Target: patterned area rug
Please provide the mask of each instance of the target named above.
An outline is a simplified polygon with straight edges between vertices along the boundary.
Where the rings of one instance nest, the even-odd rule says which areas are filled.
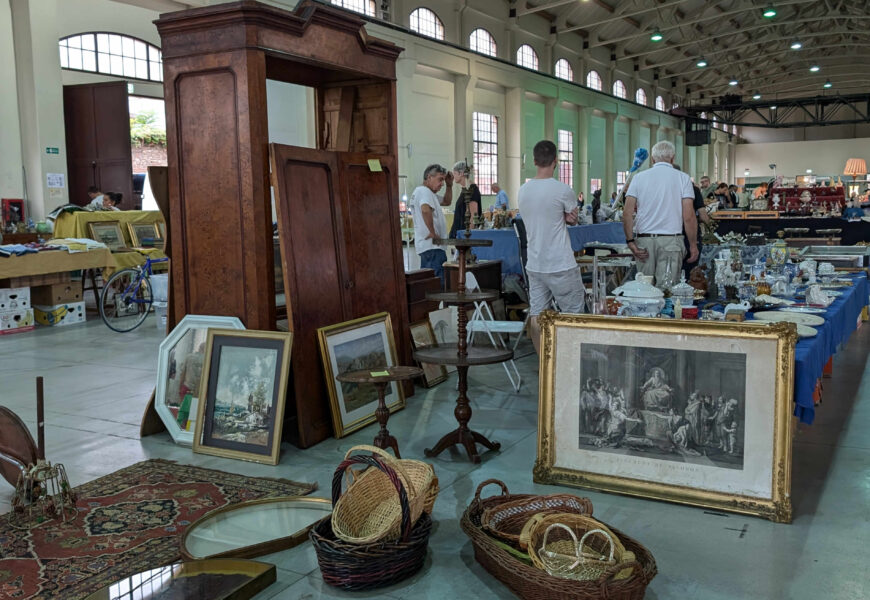
[[[145,570],[159,567],[178,560],[181,537],[188,525],[212,510],[228,505],[259,498],[310,494],[317,486],[285,480],[250,477],[159,460],[148,460],[79,486],[76,518],[66,523],[55,520],[37,524],[26,530],[10,526],[6,515],[0,516],[0,599],[51,599],[78,600],[119,579]]]

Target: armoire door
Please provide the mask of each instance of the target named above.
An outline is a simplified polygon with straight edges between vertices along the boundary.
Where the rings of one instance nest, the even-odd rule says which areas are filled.
[[[317,328],[345,321],[351,312],[348,290],[352,284],[343,257],[344,234],[338,156],[333,152],[270,144],[273,185],[279,232],[289,326],[294,335],[291,357],[291,384],[289,388],[284,431],[285,439],[303,447],[308,447],[332,435],[331,417],[317,337]]]
[[[132,181],[132,156],[127,85],[124,81],[107,83],[64,86],[64,111],[70,203],[85,205],[90,201],[86,193],[88,187],[93,185],[105,192],[121,192],[123,196],[122,208],[129,209],[134,205]]]

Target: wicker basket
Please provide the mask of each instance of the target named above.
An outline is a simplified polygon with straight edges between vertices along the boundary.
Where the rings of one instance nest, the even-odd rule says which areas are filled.
[[[481,518],[482,527],[489,533],[517,547],[524,549],[521,541],[520,534],[527,523],[534,515],[556,513],[571,513],[591,515],[593,510],[591,502],[587,499],[568,494],[555,494],[549,495],[533,496],[516,501],[506,502],[492,507],[484,511]]]
[[[606,525],[595,519],[584,515],[554,513],[533,517],[522,534],[526,541],[531,561],[534,566],[558,577],[580,580],[598,579],[612,567],[635,561],[634,553],[626,549],[617,536]],[[614,576],[615,580],[626,579],[633,574],[632,568],[625,568]]]
[[[370,468],[358,475],[351,467],[356,464],[350,456],[355,452],[370,452],[377,456],[381,462],[389,465],[401,480],[410,508],[410,522],[415,523],[424,512],[430,515],[439,490],[433,467],[421,461],[408,459],[400,460],[373,446],[359,445],[349,449],[333,480],[333,497],[340,497],[335,504],[332,516],[332,529],[337,538],[354,544],[366,544],[384,540],[398,540],[402,531],[402,513],[401,504],[388,474],[382,470]],[[347,479],[347,492],[341,497],[342,474]]]
[[[625,548],[635,554],[636,561],[611,568],[595,581],[576,581],[552,576],[515,558],[502,546],[501,542],[488,535],[481,526],[482,513],[487,509],[502,503],[526,499],[534,495],[511,495],[504,484],[497,480],[487,480],[479,486],[472,502],[463,515],[460,522],[463,531],[471,538],[476,559],[483,567],[520,597],[527,600],[639,600],[643,598],[647,586],[657,573],[656,563],[650,552],[638,542],[614,528],[609,528],[621,541]],[[483,488],[490,484],[498,484],[502,489],[502,495],[481,500],[480,495]],[[627,568],[632,569],[632,576],[617,581],[614,576]]]
[[[403,483],[393,468],[376,456],[357,456],[342,462],[333,478],[333,506],[340,500],[341,481],[345,468],[351,464],[364,464],[377,469],[388,477],[391,485],[398,494],[401,507],[402,537],[397,541],[385,541],[367,544],[353,544],[339,539],[334,535],[331,515],[320,521],[309,531],[309,537],[314,547],[324,582],[330,585],[348,590],[367,590],[392,585],[409,577],[421,569],[426,557],[429,536],[432,528],[430,515],[424,512],[412,528],[410,516],[410,507]]]

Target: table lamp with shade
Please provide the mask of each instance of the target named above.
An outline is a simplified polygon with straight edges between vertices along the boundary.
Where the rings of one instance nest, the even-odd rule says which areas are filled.
[[[853,176],[853,180],[857,180],[858,176],[867,176],[867,168],[865,159],[857,158],[848,159],[844,169],[844,174]]]

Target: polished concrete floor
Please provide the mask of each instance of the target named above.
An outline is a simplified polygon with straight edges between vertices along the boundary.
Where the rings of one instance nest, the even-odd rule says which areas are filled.
[[[870,597],[867,544],[870,539],[870,375],[866,365],[870,342],[870,325],[859,330],[836,358],[834,379],[825,380],[825,402],[820,408],[815,426],[800,428],[794,443],[793,496],[795,519],[791,525],[775,524],[761,519],[608,494],[578,491],[592,500],[596,516],[637,538],[654,552],[659,569],[646,598],[671,600],[801,599],[850,600]],[[41,375],[46,378],[48,458],[65,464],[73,484],[79,484],[153,456],[224,470],[318,482],[317,495],[327,497],[333,468],[351,445],[369,442],[375,433],[374,425],[341,440],[330,439],[304,452],[285,444],[279,467],[272,467],[201,455],[173,444],[167,433],[139,440],[139,420],[155,381],[157,349],[162,338],[151,319],[133,334],[115,334],[95,319],[85,324],[0,338],[0,403],[18,412],[31,428],[35,425],[34,377]],[[505,481],[511,491],[551,493],[560,488],[533,485],[531,472],[536,453],[537,363],[527,342],[518,363],[525,379],[520,393],[513,393],[500,365],[472,369],[469,392],[474,410],[473,426],[502,444],[502,452],[485,455],[482,465],[471,466],[460,452],[446,452],[433,461],[442,489],[433,513],[436,523],[425,570],[400,585],[371,593],[341,593],[323,585],[310,544],[263,558],[279,566],[278,581],[257,597],[302,600],[317,598],[512,598],[512,594],[475,562],[471,544],[461,531],[458,521],[480,481],[495,477]],[[418,389],[407,408],[391,417],[390,430],[398,437],[404,457],[416,458],[453,425],[454,376],[434,389]],[[0,480],[0,512],[7,511],[12,489]]]

